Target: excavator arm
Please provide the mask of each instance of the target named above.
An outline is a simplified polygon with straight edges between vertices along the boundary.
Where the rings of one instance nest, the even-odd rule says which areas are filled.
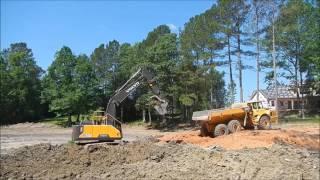
[[[168,104],[166,100],[162,99],[161,96],[159,88],[156,86],[156,82],[153,75],[149,70],[140,68],[140,69],[131,76],[127,82],[118,89],[116,90],[114,94],[109,100],[106,110],[106,114],[108,121],[109,119],[108,123],[112,123],[112,124],[116,123],[113,121],[119,121],[115,118],[116,114],[116,107],[123,101],[137,88],[142,84],[146,82],[153,93],[155,95],[150,98],[152,98],[156,101],[157,101],[156,105],[154,107],[159,114],[164,116],[167,112],[166,108]]]

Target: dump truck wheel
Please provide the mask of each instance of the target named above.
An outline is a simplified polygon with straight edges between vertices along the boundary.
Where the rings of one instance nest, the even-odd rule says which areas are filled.
[[[214,132],[214,137],[225,135],[229,134],[228,133],[228,129],[226,125],[224,124],[219,124],[215,127]]]
[[[202,125],[201,123],[200,136],[205,137],[209,135],[209,133],[207,127],[205,123],[203,123]]]
[[[228,124],[227,126],[230,133],[233,133],[241,130],[241,125],[239,121],[237,120],[231,120]]]
[[[267,116],[265,115],[261,117],[259,121],[258,128],[259,129],[264,130],[271,129],[271,125],[270,118]]]

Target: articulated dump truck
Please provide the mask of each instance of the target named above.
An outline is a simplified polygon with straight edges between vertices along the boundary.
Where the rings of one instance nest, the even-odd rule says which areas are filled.
[[[271,123],[278,123],[278,117],[276,111],[269,108],[264,107],[261,102],[249,102],[245,103],[241,103],[233,104],[230,108],[218,109],[202,111],[194,112],[193,115],[192,120],[196,121],[201,124],[200,136],[210,136],[215,137],[232,133],[236,132],[242,129],[255,129],[255,128],[264,130],[271,129]]]

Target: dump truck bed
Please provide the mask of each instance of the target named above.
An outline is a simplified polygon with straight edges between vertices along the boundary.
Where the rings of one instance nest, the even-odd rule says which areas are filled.
[[[236,120],[243,121],[245,117],[246,113],[246,112],[245,108],[238,107],[236,108],[226,108],[207,110],[194,112],[193,115],[192,120],[197,121],[202,121],[202,122],[206,121],[210,121],[210,122],[215,124],[222,123],[226,123],[231,120]]]
[[[231,109],[229,108],[222,108],[218,109],[213,109],[209,110],[197,111],[193,112],[192,120],[197,121],[208,121],[211,114],[215,112],[222,112],[228,109]]]

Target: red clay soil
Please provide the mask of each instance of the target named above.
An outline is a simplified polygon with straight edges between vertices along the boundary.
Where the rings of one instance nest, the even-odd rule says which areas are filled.
[[[320,139],[319,128],[306,128],[300,129],[290,129],[282,130],[284,129],[272,130],[243,130],[239,132],[225,136],[216,137],[216,138],[207,137],[203,137],[199,136],[199,131],[190,131],[165,135],[159,138],[160,142],[166,142],[187,143],[197,145],[201,147],[220,146],[228,150],[233,150],[245,148],[268,147],[272,146],[275,143],[280,143],[293,145],[295,146],[312,150],[320,150]]]

